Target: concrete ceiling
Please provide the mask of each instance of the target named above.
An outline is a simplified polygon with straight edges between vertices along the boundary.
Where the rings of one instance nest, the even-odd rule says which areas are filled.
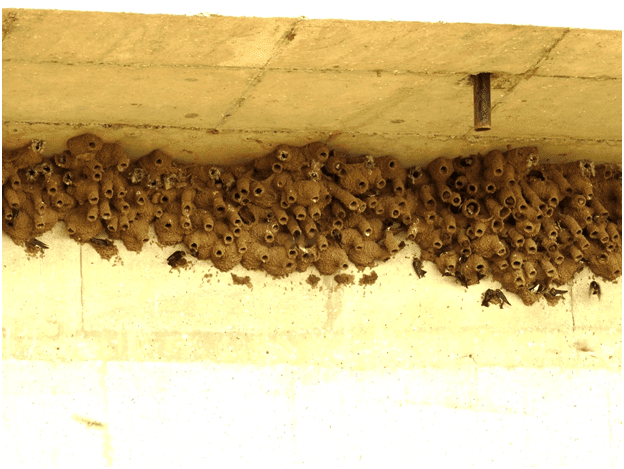
[[[437,156],[455,156],[511,146],[536,145],[547,162],[588,157],[597,161],[621,161],[622,119],[622,32],[611,31],[503,25],[220,17],[197,17],[41,10],[5,9],[3,13],[3,147],[18,147],[33,138],[45,138],[47,155],[64,150],[66,138],[90,131],[109,141],[120,141],[131,156],[139,156],[159,147],[186,161],[221,163],[238,162],[264,154],[280,143],[300,145],[319,140],[355,153],[394,154],[407,164],[429,160]],[[473,96],[471,74],[492,72],[492,131],[476,133],[473,128]]]

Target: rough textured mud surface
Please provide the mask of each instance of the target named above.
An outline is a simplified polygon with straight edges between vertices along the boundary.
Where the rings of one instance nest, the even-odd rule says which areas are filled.
[[[359,285],[363,286],[364,285],[373,285],[376,281],[378,278],[378,274],[374,271],[373,271],[369,274],[364,274],[359,280]]]
[[[252,288],[252,285],[251,280],[249,276],[239,276],[232,273],[231,275],[232,277],[233,284],[238,285],[245,285],[249,287],[250,288]]]
[[[99,254],[102,259],[110,261],[114,256],[119,256],[119,251],[117,247],[114,243],[104,244],[90,243],[94,250]]]
[[[354,277],[353,275],[345,274],[339,274],[335,276],[334,275],[334,280],[340,285],[350,285],[354,283]]]
[[[314,287],[318,284],[321,279],[321,278],[315,275],[312,274],[307,277],[306,282],[313,287]]]
[[[559,165],[541,165],[537,148],[531,147],[449,158],[437,158],[425,166],[405,168],[392,156],[377,158],[344,154],[319,142],[300,147],[280,145],[273,152],[248,163],[229,166],[176,164],[172,156],[158,149],[132,162],[118,144],[105,142],[91,133],[68,139],[66,151],[49,158],[42,157],[44,142],[36,140],[21,148],[3,151],[3,229],[17,244],[29,246],[35,237],[51,229],[60,220],[65,222],[69,236],[82,244],[104,234],[110,239],[120,239],[128,250],[140,252],[152,224],[162,247],[184,243],[194,258],[210,261],[224,272],[240,263],[249,270],[263,270],[277,278],[314,266],[322,275],[335,275],[352,263],[361,269],[389,259],[404,247],[398,235],[404,234],[420,246],[423,260],[433,261],[443,275],[452,276],[467,287],[490,275],[529,305],[541,297],[552,303],[560,299],[551,293],[553,286],[565,284],[584,266],[603,279],[614,280],[621,275],[621,165],[576,161]]]

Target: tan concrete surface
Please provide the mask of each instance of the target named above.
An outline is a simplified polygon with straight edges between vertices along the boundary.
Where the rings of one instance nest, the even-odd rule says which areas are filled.
[[[314,20],[299,22],[292,33],[296,36],[284,46],[271,66],[276,68],[313,69],[408,71],[427,74],[435,73],[474,74],[485,71],[516,74],[523,73],[536,64],[549,49],[553,47],[568,31],[563,28],[543,28],[528,26],[453,23],[383,22],[331,20]]]
[[[63,122],[100,124],[114,122],[122,118],[127,125],[179,125],[182,121],[188,126],[216,127],[223,118],[222,112],[243,92],[255,74],[253,70],[218,69],[163,68],[159,66],[143,68],[94,65],[81,63],[71,66],[47,63],[42,64],[36,63],[17,64],[11,62],[4,65],[3,74],[12,78],[3,82],[3,96],[9,111],[16,121],[27,121],[34,117],[43,122]],[[22,97],[12,110],[12,95]],[[54,101],[55,106],[47,106],[42,103]]]
[[[245,131],[241,130],[225,131],[159,126],[131,126],[120,124],[102,124],[86,125],[78,124],[14,123],[3,123],[3,136],[7,148],[19,148],[35,136],[45,136],[44,156],[65,151],[68,138],[85,133],[94,133],[107,142],[124,141],[124,150],[133,159],[145,155],[157,147],[176,156],[176,160],[183,162],[201,162],[209,161],[213,164],[234,164],[249,161],[257,156],[269,153],[279,144],[302,145],[317,141],[326,141],[331,147],[340,149],[352,154],[379,156],[394,155],[406,166],[427,163],[437,156],[452,157],[480,152],[485,153],[495,148],[505,150],[509,144],[514,148],[526,146],[538,146],[542,161],[554,163],[577,159],[590,159],[597,162],[621,162],[622,148],[621,141],[598,141],[574,138],[514,137],[489,137],[482,132],[468,137],[445,135],[417,136],[407,133],[378,133],[301,131]],[[24,135],[30,136],[25,141]]]
[[[495,107],[492,112],[492,119],[498,123],[489,133],[494,136],[524,137],[528,136],[541,137],[548,135],[552,137],[570,137],[592,141],[596,135],[602,135],[604,140],[621,140],[622,120],[621,80],[596,81],[578,78],[553,78],[536,76],[529,80],[520,82],[511,95],[505,97],[502,103]]]
[[[316,72],[268,71],[254,88],[253,95],[246,99],[244,104],[223,126],[224,131],[247,127],[251,130],[270,130],[276,128],[288,130],[333,131],[337,129],[344,132],[369,133],[397,133],[405,131],[422,135],[463,135],[466,131],[466,123],[470,124],[472,117],[472,87],[463,83],[455,76],[414,77],[408,74],[365,72],[322,73]],[[442,116],[450,116],[446,121]]]
[[[493,147],[503,137],[520,142],[539,138],[544,158],[558,158],[567,153],[603,161],[621,160],[621,32],[523,26],[395,22],[359,22],[274,18],[193,17],[3,9],[3,147],[19,147],[34,137],[50,141],[45,154],[61,150],[69,127],[108,133],[114,127],[114,137],[139,155],[153,150],[155,142],[182,158],[192,157],[203,161],[261,156],[278,135],[279,143],[306,144],[313,135],[327,142],[348,132],[349,148],[374,154],[396,154],[408,161],[429,160],[444,154],[458,155],[483,141],[481,148]],[[473,132],[471,74],[492,71],[493,129],[485,135]]]
[[[601,31],[581,29],[569,31],[557,46],[542,63],[537,73],[539,75],[556,76],[608,78],[622,78],[622,31]]]
[[[10,22],[9,30],[3,41],[3,61],[50,63],[68,63],[115,64],[121,66],[148,66],[251,67],[262,67],[272,55],[274,48],[297,22],[297,19],[281,18],[193,17],[168,15],[116,14],[111,13],[49,10],[21,10],[3,9],[3,17],[15,11],[17,18]]]

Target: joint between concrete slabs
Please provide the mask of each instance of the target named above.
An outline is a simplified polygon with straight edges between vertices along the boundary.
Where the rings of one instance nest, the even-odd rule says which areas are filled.
[[[279,52],[270,57],[264,65],[260,66],[207,65],[197,64],[192,65],[176,64],[146,64],[138,62],[133,64],[115,63],[116,62],[67,61],[45,60],[39,61],[12,59],[4,59],[2,63],[19,64],[37,64],[44,65],[48,64],[74,66],[100,66],[126,68],[138,68],[143,69],[152,68],[181,69],[216,70],[255,70],[267,72],[310,73],[328,74],[326,73],[343,74],[384,73],[396,76],[409,75],[416,77],[449,77],[456,76],[468,80],[473,74],[468,71],[426,71],[406,69],[385,69],[381,68],[369,69],[320,68],[269,67],[269,65],[276,57]],[[539,73],[539,63],[548,57],[544,56],[534,66],[519,74],[512,74],[495,70],[490,71],[494,78],[499,77],[504,77],[508,79],[514,79],[518,81],[522,78],[529,79],[535,76],[544,78],[563,79],[578,79],[596,81],[621,80],[621,77],[605,75],[597,76],[546,74]],[[506,91],[512,91],[511,87]]]
[[[563,31],[559,38],[555,39],[552,45],[546,50],[541,58],[537,60],[534,66],[528,69],[525,73],[529,78],[535,74],[539,68],[540,64],[546,60],[552,52],[570,32],[572,30],[569,28]]]
[[[511,86],[507,89],[505,94],[501,97],[500,101],[493,103],[491,108],[492,112],[496,108],[512,95],[516,88],[522,80],[529,80],[537,74],[540,64],[546,60],[552,51],[564,38],[570,31],[570,29],[565,29],[562,33],[560,37],[556,39],[553,43],[536,62],[523,73],[516,75],[512,75],[510,78],[512,82]]]
[[[88,128],[99,127],[105,129],[119,130],[124,128],[137,129],[157,130],[166,129],[186,131],[193,131],[218,135],[249,134],[282,134],[286,135],[300,133],[300,130],[288,129],[220,129],[209,127],[202,128],[198,127],[175,126],[169,125],[133,124],[115,123],[117,124],[96,123],[26,121],[3,121],[2,125],[6,126],[17,125],[37,125],[60,126],[79,128]],[[414,132],[387,132],[383,131],[377,132],[348,131],[336,130],[313,130],[305,132],[311,134],[323,134],[329,136],[322,142],[329,143],[338,136],[387,136],[391,137],[402,136],[431,139],[454,140],[465,141],[467,134],[448,135],[434,133],[430,134]],[[478,135],[467,136],[473,144],[478,141],[499,141],[507,143],[517,141],[575,143],[605,143],[613,146],[622,144],[622,139],[599,139],[579,138],[564,136],[543,137],[527,136],[516,136],[510,137]],[[48,153],[44,151],[44,155]]]
[[[269,64],[279,52],[282,46],[289,36],[293,34],[294,30],[301,19],[298,18],[292,25],[292,27],[286,32],[285,32],[277,43],[271,56],[268,58],[263,66],[259,68],[259,72],[253,77],[247,87],[242,91],[237,99],[226,110],[222,118],[215,127],[217,129],[226,123],[228,119],[235,111],[238,108],[243,104],[248,95],[251,95],[250,90],[254,89],[255,85],[262,79]]]
[[[518,85],[523,79],[528,80],[537,74],[539,67],[548,57],[553,50],[564,38],[570,31],[570,29],[565,29],[562,33],[559,38],[555,39],[553,43],[536,62],[523,73],[512,77],[513,83],[506,91],[507,91],[500,101],[492,106],[492,110],[500,104],[504,102],[513,92]]]

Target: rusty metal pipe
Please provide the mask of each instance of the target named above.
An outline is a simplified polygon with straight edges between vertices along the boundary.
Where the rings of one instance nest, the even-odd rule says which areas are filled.
[[[482,73],[473,76],[474,90],[474,127],[475,131],[485,131],[491,129],[491,106],[490,83],[490,73]]]

